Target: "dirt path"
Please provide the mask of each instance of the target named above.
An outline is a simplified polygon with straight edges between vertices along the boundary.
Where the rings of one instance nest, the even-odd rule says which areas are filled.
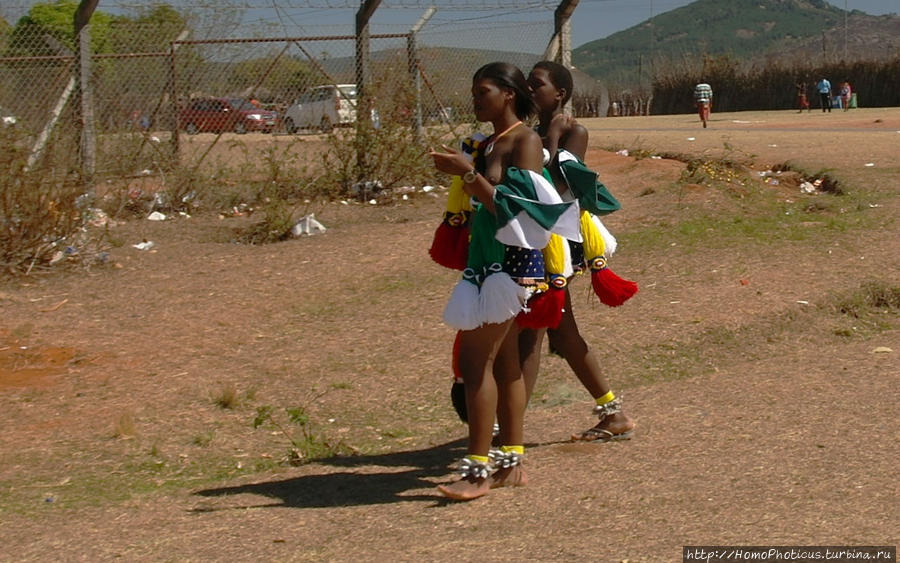
[[[809,223],[810,236],[697,248],[664,243],[628,250],[631,239],[656,224],[675,226],[686,214],[735,213],[734,202],[704,189],[676,198],[669,187],[684,167],[678,162],[594,152],[589,160],[624,205],[608,222],[622,243],[612,267],[642,284],[638,296],[619,310],[601,308],[581,281],[574,293],[582,331],[599,352],[638,427],[634,441],[604,445],[570,444],[568,435],[591,424],[588,398],[559,359],[548,355],[527,421],[529,487],[500,490],[469,504],[446,503],[433,489],[448,478],[447,464],[464,452],[464,430],[447,403],[450,330],[440,324],[440,313],[455,276],[428,263],[425,254],[442,200],[419,196],[410,205],[374,210],[332,205],[317,215],[330,227],[327,234],[258,248],[228,244],[235,222],[210,218],[119,227],[118,268],[86,275],[33,278],[0,288],[0,425],[0,560],[138,560],[448,560],[678,561],[682,545],[897,545],[899,508],[896,470],[900,336],[895,310],[879,329],[831,310],[833,292],[851,292],[868,279],[896,285],[900,270],[899,199],[888,195],[900,185],[900,161],[881,139],[900,135],[900,109],[836,113],[830,125],[817,115],[767,112],[715,116],[710,130],[691,129],[689,116],[591,121],[592,145],[635,147],[636,131],[645,150],[719,155],[726,141],[762,166],[794,159],[814,169],[820,160],[849,180],[862,179],[881,186],[879,205],[863,212],[866,228],[832,229],[828,213]],[[275,463],[284,446],[283,435],[249,425],[256,406],[306,404],[320,431],[367,453],[295,467]],[[244,402],[224,410],[213,400],[232,385]],[[129,247],[136,236],[157,241],[156,253],[143,253]],[[737,120],[783,124],[754,129]],[[131,419],[135,431],[123,434],[123,419]],[[312,388],[329,392],[311,401]],[[815,118],[815,138],[805,131]]]

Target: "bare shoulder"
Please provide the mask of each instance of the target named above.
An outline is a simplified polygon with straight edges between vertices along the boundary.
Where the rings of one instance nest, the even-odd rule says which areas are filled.
[[[539,151],[542,147],[542,141],[539,134],[534,130],[529,127],[521,127],[515,138],[515,143],[520,150],[523,149],[527,149],[537,147]]]
[[[576,155],[580,159],[584,160],[588,144],[588,132],[586,128],[578,122],[573,120],[569,129],[560,141],[559,147],[568,151]]]
[[[542,155],[543,145],[540,136],[533,129],[526,127],[520,127],[520,131],[516,135],[514,141],[513,162],[512,164],[521,168],[537,170],[539,171],[542,167]]]
[[[577,138],[581,138],[588,139],[588,132],[587,128],[577,121],[573,120],[573,121],[567,135]]]

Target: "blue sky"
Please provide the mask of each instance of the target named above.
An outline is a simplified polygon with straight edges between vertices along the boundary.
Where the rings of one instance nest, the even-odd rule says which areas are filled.
[[[425,28],[423,44],[431,39],[444,45],[441,29],[456,39],[448,44],[481,44],[487,49],[512,50],[541,53],[552,30],[552,11],[544,7],[535,9],[496,9],[491,12],[479,12],[456,9],[438,9]],[[574,47],[612,34],[640,23],[651,17],[689,4],[694,0],[580,0],[572,19]],[[281,9],[277,17],[278,24],[298,30],[301,34],[352,33],[352,19],[344,10],[307,8],[302,10]],[[384,6],[377,11],[372,21],[372,33],[404,32],[421,17],[424,8],[396,9],[387,7],[401,5],[425,5],[426,0],[407,2],[400,0],[384,0]],[[900,14],[900,0],[828,0],[841,9],[858,10],[874,15],[889,13]],[[260,21],[273,21],[273,9],[256,10]],[[519,28],[499,29],[492,33],[497,25],[509,25],[510,21],[523,23]],[[439,5],[450,3],[454,0],[439,0]],[[482,0],[487,5],[498,4],[489,0]],[[546,0],[547,5],[554,5],[556,0]],[[473,5],[472,1],[461,0],[463,4]],[[460,32],[460,22],[468,31]],[[531,27],[527,22],[537,22]],[[511,4],[508,0],[499,4]]]
[[[424,30],[422,43],[432,42],[445,45],[484,45],[485,49],[514,50],[541,53],[551,32],[552,10],[545,7],[527,9],[495,9],[491,11],[470,11],[459,9],[439,8]],[[573,17],[573,46],[578,46],[639,24],[652,16],[687,5],[694,0],[580,0]],[[277,28],[281,26],[287,34],[340,34],[353,32],[353,11],[330,8],[289,8],[290,0],[274,0],[274,4],[284,6],[277,10],[273,8],[257,9],[247,13],[246,19]],[[372,33],[401,33],[407,31],[422,15],[427,0],[384,0],[384,4],[376,12],[372,22]],[[900,0],[828,0],[841,9],[858,10],[874,15],[889,13],[900,14]],[[511,5],[513,0],[480,0],[486,5]],[[475,5],[479,0],[457,0],[455,5]],[[455,0],[438,0],[438,6],[452,4]],[[545,5],[553,6],[556,0],[545,0]],[[355,0],[343,0],[351,5],[355,5]],[[411,7],[406,9],[394,8],[402,5]],[[342,0],[332,0],[334,6]],[[509,27],[497,29],[500,25]],[[447,43],[447,37],[453,38]]]
[[[306,0],[302,1],[280,0],[243,0],[238,3],[247,6],[267,6],[248,10],[244,21],[271,30],[272,35],[316,35],[353,33],[354,9],[298,7],[309,4],[356,6],[358,0]],[[578,46],[641,23],[650,17],[689,4],[692,0],[580,0],[573,18],[573,46]],[[548,33],[547,22],[552,22],[552,9],[500,9],[489,12],[441,9],[433,16],[426,30],[439,33],[442,27],[458,34],[460,23],[473,29],[473,38],[489,36],[498,21],[529,22],[541,22],[533,27],[522,25],[520,35]],[[373,33],[403,33],[422,16],[423,8],[411,6],[426,6],[427,0],[385,0],[385,6],[410,6],[406,9],[379,8],[373,20]],[[890,13],[900,14],[900,0],[828,0],[841,9],[858,10],[875,15]],[[32,0],[4,0],[0,13],[13,22],[36,2]],[[99,9],[113,12],[124,6],[150,5],[150,1],[126,0],[100,0]],[[522,44],[508,47],[538,52],[545,43],[546,38],[520,37]],[[195,7],[211,5],[203,0],[167,0],[174,6],[184,5]],[[482,0],[485,5],[511,5],[513,0],[496,1]],[[455,2],[470,6],[479,3],[472,0]],[[455,0],[438,0],[438,4],[451,4]],[[554,0],[545,0],[546,5],[553,5]],[[507,34],[506,29],[497,32]],[[222,5],[231,3],[226,0]]]

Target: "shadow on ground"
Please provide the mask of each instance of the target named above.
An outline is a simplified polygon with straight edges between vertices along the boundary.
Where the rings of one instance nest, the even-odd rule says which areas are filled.
[[[448,460],[458,459],[464,454],[466,441],[461,439],[427,449],[366,456],[336,457],[317,461],[318,466],[327,465],[342,467],[359,467],[360,471],[309,475],[281,480],[199,490],[193,494],[205,497],[223,497],[245,494],[251,494],[280,500],[278,502],[251,505],[256,508],[267,507],[319,508],[345,506],[372,505],[407,501],[428,500],[443,504],[445,500],[435,494],[403,494],[408,491],[425,488],[432,489],[435,483],[427,479],[448,475]],[[191,512],[210,512],[249,506],[218,506],[194,507]],[[369,472],[372,466],[410,468],[399,472]]]

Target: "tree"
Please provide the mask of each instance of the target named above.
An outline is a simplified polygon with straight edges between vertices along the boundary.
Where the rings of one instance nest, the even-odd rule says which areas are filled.
[[[76,47],[73,22],[78,3],[74,0],[58,0],[54,3],[39,3],[34,5],[25,16],[19,19],[11,34],[7,48],[7,54],[13,56],[43,56],[64,54],[66,50],[73,53]],[[93,53],[102,53],[109,52],[109,41],[111,16],[96,10],[91,19],[91,45]]]
[[[165,52],[169,50],[170,42],[178,37],[188,26],[185,17],[173,7],[167,4],[158,4],[148,8],[140,8],[136,17],[117,16],[112,21],[111,45],[113,52],[121,53],[130,52]]]

